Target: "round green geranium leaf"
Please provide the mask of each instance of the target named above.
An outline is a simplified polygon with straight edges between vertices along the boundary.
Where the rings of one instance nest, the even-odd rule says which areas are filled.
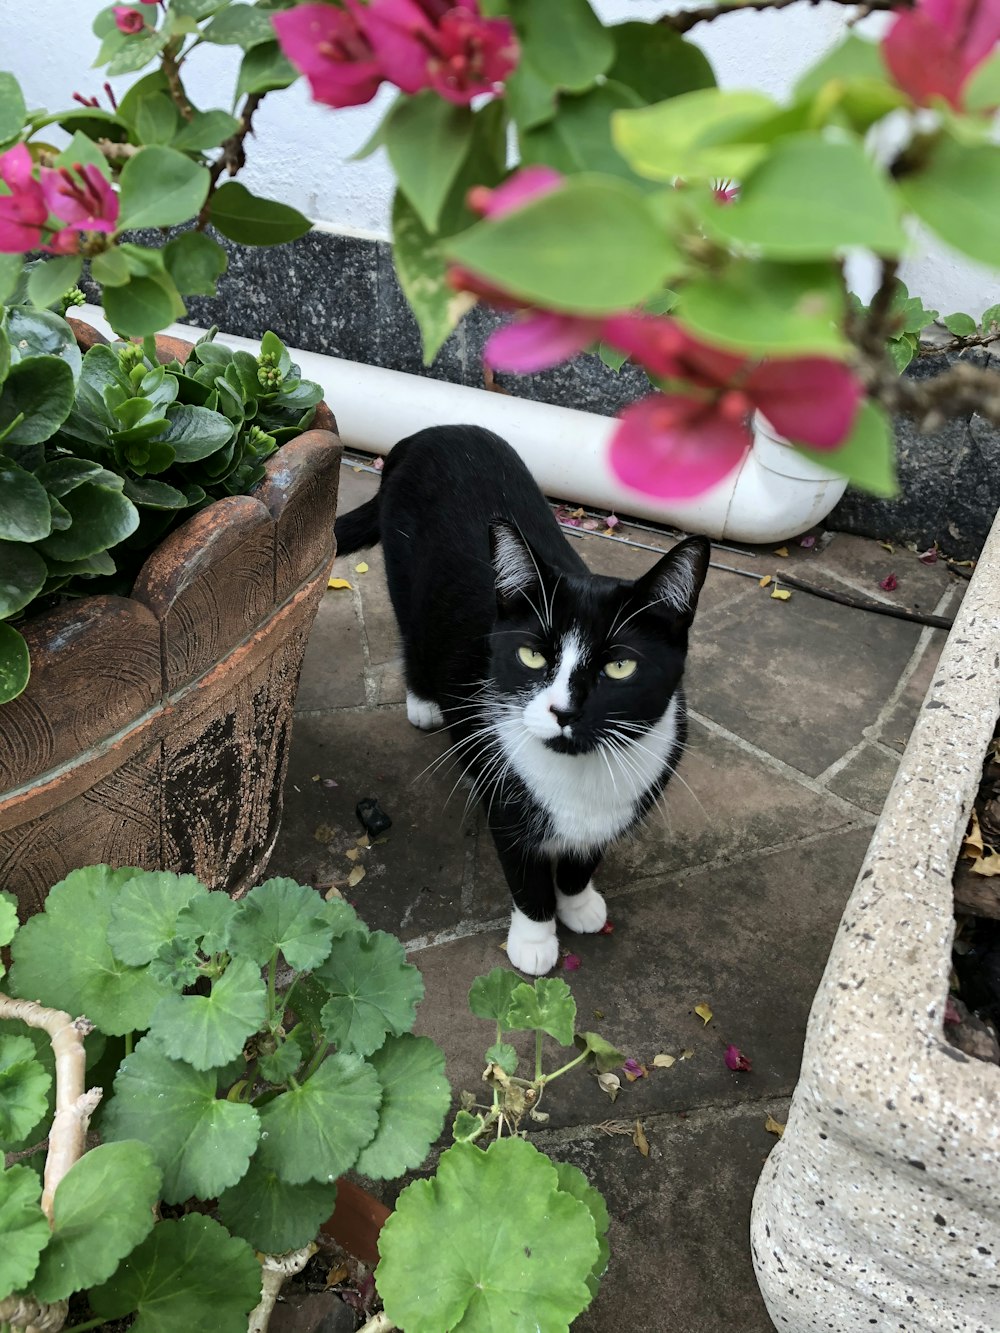
[[[218,1215],[231,1232],[244,1238],[261,1252],[280,1254],[308,1244],[316,1235],[322,1223],[332,1215],[336,1198],[336,1183],[310,1181],[295,1186],[282,1181],[275,1171],[261,1166],[255,1156],[243,1180],[222,1194],[218,1202]]]
[[[87,1152],[72,1167],[57,1187],[53,1202],[54,1218],[53,1232],[32,1282],[32,1292],[40,1301],[51,1302],[68,1298],[72,1293],[95,1285],[109,1278],[119,1264],[152,1230],[161,1177],[150,1149],[140,1142],[106,1143]]]
[[[14,993],[89,1019],[106,1034],[117,1035],[146,1029],[155,1006],[170,989],[150,976],[147,970],[131,967],[115,958],[108,943],[112,905],[124,884],[138,873],[134,868],[112,870],[106,866],[94,866],[74,871],[50,891],[44,911],[31,918],[19,931],[12,946],[11,986]]]
[[[377,1283],[389,1319],[409,1333],[487,1333],[495,1329],[534,1329],[541,1333],[564,1333],[591,1300],[587,1279],[599,1257],[593,1216],[588,1206],[561,1188],[554,1164],[524,1139],[503,1139],[482,1150],[468,1143],[457,1143],[442,1155],[435,1178],[413,1182],[402,1192],[381,1233]]]
[[[32,1132],[45,1115],[48,1105],[48,1094],[53,1078],[35,1056],[35,1045],[26,1037],[0,1035],[0,1151],[8,1151]]]
[[[382,1091],[374,1069],[356,1056],[339,1053],[328,1058],[305,1083],[285,1091],[264,1106],[260,1114],[261,1129],[258,1156],[261,1166],[274,1171],[288,1184],[302,1184],[312,1180],[329,1183],[355,1165],[360,1150],[370,1142],[377,1129]]]
[[[571,1164],[556,1162],[555,1166],[559,1181],[559,1188],[586,1205],[592,1216],[599,1248],[598,1256],[587,1281],[592,1297],[596,1296],[600,1278],[606,1270],[610,1257],[610,1248],[606,1238],[610,1223],[610,1218],[605,1200],[599,1191],[589,1184],[583,1172]]]
[[[210,1199],[236,1183],[244,1175],[259,1138],[258,1111],[244,1104],[216,1098],[217,1077],[215,1071],[199,1071],[184,1062],[171,1060],[146,1036],[120,1066],[114,1085],[114,1096],[104,1113],[103,1132],[106,1141],[137,1139],[149,1145],[163,1174],[162,1198],[167,1202],[180,1202],[191,1196]]]
[[[168,1056],[185,1061],[199,1071],[227,1064],[239,1055],[248,1037],[257,1030],[266,1017],[266,988],[257,965],[245,958],[235,958],[214,982],[208,995],[172,994],[161,1000],[151,1019],[150,1030]]]
[[[440,1134],[451,1099],[450,1087],[446,1077],[444,1053],[430,1038],[405,1034],[387,1038],[383,1046],[369,1058],[383,1089],[378,1128],[374,1138],[361,1152],[356,1169],[370,1178],[393,1178],[422,1163],[431,1144]]]
[[[314,975],[330,996],[322,1011],[322,1020],[327,1037],[342,1050],[351,1050],[365,1057],[380,1047],[387,1033],[398,1035],[412,1028],[417,1004],[424,995],[423,982],[418,970],[406,962],[404,948],[396,938],[382,931],[368,933],[352,932],[335,941],[329,956]]]
[[[40,1206],[41,1182],[33,1170],[23,1165],[15,1165],[0,1173],[0,1236],[3,1240],[0,1250],[0,1300],[26,1287],[37,1269],[40,1255],[49,1239],[48,1222]]]
[[[136,1314],[131,1333],[177,1333],[181,1330],[211,1329],[213,1333],[246,1333],[247,1315],[261,1299],[261,1270],[252,1250],[244,1240],[231,1236],[221,1224],[202,1214],[190,1214],[180,1219],[161,1221],[107,1283],[88,1294],[93,1309],[106,1320]]]
[[[182,909],[196,897],[209,894],[194,875],[179,875],[168,872],[140,872],[122,886],[111,906],[111,922],[108,929],[108,941],[116,958],[135,967],[149,963],[163,946],[173,940],[177,932],[177,918]]]
[[[273,878],[253,888],[241,902],[230,930],[229,948],[232,953],[249,958],[263,966],[279,949],[291,967],[298,971],[312,970],[325,960],[330,952],[334,933],[321,894],[288,878]]]

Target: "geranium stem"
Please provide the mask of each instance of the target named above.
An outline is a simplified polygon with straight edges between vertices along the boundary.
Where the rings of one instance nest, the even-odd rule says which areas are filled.
[[[541,1030],[536,1030],[535,1069],[535,1081],[542,1080],[542,1042],[543,1034]]]
[[[541,1080],[543,1085],[564,1074],[586,1060],[590,1051],[584,1051],[576,1058],[559,1069],[547,1075],[542,1076]]]

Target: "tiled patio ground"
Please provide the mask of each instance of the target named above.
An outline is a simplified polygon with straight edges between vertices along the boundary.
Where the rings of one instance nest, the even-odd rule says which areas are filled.
[[[944,638],[945,633],[824,601],[797,590],[783,603],[751,579],[712,569],[692,634],[687,686],[692,718],[690,746],[661,814],[609,859],[599,877],[616,928],[611,936],[562,938],[583,961],[567,978],[585,1023],[645,1063],[659,1052],[694,1054],[623,1088],[614,1106],[587,1073],[569,1077],[549,1093],[551,1121],[533,1136],[552,1155],[578,1164],[604,1193],[611,1213],[612,1263],[595,1304],[573,1327],[584,1333],[761,1333],[771,1328],[752,1273],[747,1236],[751,1192],[774,1137],[764,1129],[768,1114],[783,1122],[796,1078],[808,1012],[841,913]],[[327,592],[309,647],[298,697],[283,828],[270,871],[317,883],[346,882],[359,832],[353,808],[360,797],[376,794],[395,822],[387,840],[364,853],[365,878],[347,893],[369,924],[400,934],[427,985],[417,1027],[443,1045],[453,1088],[477,1087],[490,1032],[465,1009],[471,979],[504,961],[507,894],[479,813],[466,814],[454,771],[429,768],[448,742],[411,729],[403,708],[404,687],[379,550],[365,554],[369,571],[356,574],[357,555],[334,568],[353,588]],[[716,560],[762,575],[790,572],[824,586],[941,614],[953,614],[963,585],[944,568],[864,539],[821,534],[815,549],[717,551]],[[594,570],[634,577],[654,559],[653,553],[586,535],[575,538]],[[340,509],[350,509],[373,493],[378,477],[344,467]],[[730,1073],[722,1054],[731,1041],[751,1057],[752,1073]],[[666,549],[672,537],[626,527],[631,539]],[[644,1158],[631,1141],[635,1119],[641,1120],[651,1151]],[[715,1015],[706,1026],[692,1010],[704,1001]],[[877,585],[891,571],[899,582],[891,595]]]

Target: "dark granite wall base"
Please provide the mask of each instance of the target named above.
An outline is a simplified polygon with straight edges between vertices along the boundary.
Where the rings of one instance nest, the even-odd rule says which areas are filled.
[[[190,298],[188,320],[196,325],[218,324],[223,330],[259,338],[269,327],[291,346],[470,386],[483,387],[482,347],[501,318],[483,306],[476,307],[453,333],[430,368],[423,365],[419,329],[396,280],[389,243],[316,230],[290,245],[272,248],[240,247],[224,241],[231,261],[214,298]],[[979,417],[951,423],[934,436],[920,436],[906,419],[896,420],[901,497],[889,503],[851,490],[826,521],[830,528],[927,547],[936,540],[947,553],[962,559],[978,554],[1000,502],[1000,433]],[[550,371],[532,376],[498,376],[498,383],[520,397],[611,416],[649,390],[645,374],[628,364],[615,374],[591,354]],[[941,366],[940,358],[924,358],[911,373],[927,376]]]

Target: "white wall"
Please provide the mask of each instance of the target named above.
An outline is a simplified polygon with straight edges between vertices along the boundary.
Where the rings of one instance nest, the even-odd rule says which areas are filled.
[[[346,160],[365,142],[392,94],[386,90],[370,105],[336,112],[311,103],[304,81],[264,101],[255,119],[256,137],[249,144],[245,184],[296,207],[323,226],[387,237],[392,185],[382,151],[360,164]],[[850,11],[835,3],[796,6],[779,12],[737,14],[696,28],[694,36],[709,56],[722,86],[756,88],[780,97],[788,92],[800,72],[838,39]],[[103,0],[34,0],[30,5],[0,0],[0,68],[11,69],[19,77],[30,105],[70,105],[72,91],[101,96],[102,72],[88,68],[97,46],[89,27]],[[1000,274],[978,267],[924,239],[917,242],[903,272],[911,288],[944,313],[961,308],[975,315],[1000,300]],[[207,45],[192,55],[186,82],[193,101],[201,107],[227,105],[234,83],[238,52]],[[670,0],[593,0],[604,21],[657,16],[670,7]],[[112,81],[119,93],[128,87],[134,75]],[[883,16],[875,15],[865,25],[876,29]],[[860,290],[866,282],[861,275],[855,280]]]

